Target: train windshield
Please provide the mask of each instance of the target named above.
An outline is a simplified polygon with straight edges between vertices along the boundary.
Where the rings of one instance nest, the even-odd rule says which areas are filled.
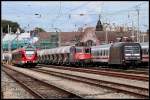
[[[82,49],[80,48],[76,48],[76,52],[79,52],[77,53],[82,52]]]
[[[27,50],[26,52],[26,56],[31,57],[34,53],[34,51],[31,51]]]
[[[140,47],[138,46],[125,46],[125,54],[140,54]]]
[[[91,53],[91,49],[90,48],[86,48],[85,51],[85,53]]]

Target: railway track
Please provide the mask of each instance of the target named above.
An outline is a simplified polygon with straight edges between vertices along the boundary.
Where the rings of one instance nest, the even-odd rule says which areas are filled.
[[[108,93],[107,91],[105,95],[111,93],[118,93],[118,94],[120,93],[125,95],[132,96],[140,98],[149,98],[149,89],[136,86],[136,87],[134,86],[112,82],[96,79],[88,78],[86,76],[84,77],[78,74],[79,75],[74,75],[66,73],[64,73],[63,70],[59,69],[63,72],[51,71],[49,70],[45,70],[41,68],[36,67],[38,68],[32,68],[28,69],[30,73],[30,69],[33,72],[39,73],[40,76],[44,74],[48,76],[50,76],[61,77],[63,81],[67,81],[65,80],[76,82],[76,83],[81,84],[81,83],[84,84],[90,84],[88,85],[93,86],[100,91],[102,91],[98,89],[100,88],[107,89]],[[97,93],[96,94],[90,91],[88,91],[92,93],[88,94],[83,94],[78,91],[79,92],[74,92],[72,91],[75,91],[71,89],[71,90],[73,93],[77,93],[79,97],[84,98],[88,98],[86,97],[92,96],[94,98],[102,98],[103,94]],[[75,90],[76,88],[77,84],[76,85],[70,84],[70,85],[74,87]],[[21,69],[21,73],[23,71],[22,67]],[[41,83],[42,82],[43,84],[43,81],[39,82]],[[61,82],[62,81],[58,81],[56,82]],[[18,69],[17,67],[14,69]],[[81,88],[76,89],[79,90]],[[97,95],[99,96],[101,97],[97,97]],[[88,89],[88,87],[85,88]],[[66,90],[67,92],[69,91],[67,90]],[[107,95],[106,99],[108,97]],[[72,73],[74,72],[73,70]],[[31,73],[30,76],[32,75]],[[24,82],[23,80],[22,83]],[[96,91],[95,89],[94,92]],[[111,91],[113,92],[108,92]],[[111,96],[114,97],[116,96]],[[28,74],[27,76],[29,76]],[[54,83],[56,84],[58,83]],[[26,72],[27,74],[27,71]]]
[[[129,72],[127,73],[128,72],[123,72],[111,70],[103,70],[88,68],[82,68],[68,67],[60,66],[46,65],[41,65],[39,66],[49,67],[53,67],[54,68],[66,70],[75,71],[87,73],[95,74],[102,75],[111,76],[123,78],[136,80],[143,81],[149,81],[149,75],[137,74],[133,73],[135,74]]]
[[[147,88],[143,88],[138,86],[134,86],[125,84],[118,83],[107,81],[97,79],[93,79],[85,77],[78,75],[74,75],[66,73],[53,71],[40,68],[38,69],[33,68],[35,69],[30,69],[41,73],[43,73],[48,74],[60,77],[66,78],[70,80],[73,80],[86,83],[89,84],[99,87],[104,87],[102,88],[110,89],[114,91],[123,93],[139,97],[144,98],[148,98],[149,96],[149,89]]]
[[[88,69],[92,69],[97,70],[107,71],[120,72],[126,73],[137,74],[149,75],[149,68],[139,68],[129,69],[125,70],[121,69],[117,68],[119,69],[108,68],[104,67],[88,67]]]
[[[80,98],[80,97],[67,91],[61,89],[56,87],[44,82],[44,81],[39,80],[34,78],[31,76],[27,76],[27,75],[5,67],[6,68],[2,68],[2,72],[3,70],[8,76],[14,80],[20,85],[28,92],[36,99],[49,99],[56,98],[54,99],[58,98],[56,99],[73,98],[71,99],[76,98]]]

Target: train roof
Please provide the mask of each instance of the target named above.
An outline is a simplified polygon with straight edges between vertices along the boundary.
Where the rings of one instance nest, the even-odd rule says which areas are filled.
[[[90,48],[94,50],[95,49],[107,49],[111,47],[120,47],[126,44],[138,44],[140,43],[130,42],[116,42],[118,43],[105,44],[101,45],[93,46]]]
[[[116,42],[118,43],[114,43],[113,42],[112,47],[121,47],[127,44],[135,44],[133,45],[138,44],[139,46],[139,43],[133,42]]]
[[[12,51],[12,53],[13,53],[23,50],[35,50],[37,49],[33,46],[31,45],[27,45],[21,48],[19,48],[17,49]]]
[[[37,51],[38,55],[52,54],[56,54],[65,53],[70,53],[70,49],[74,47],[77,48],[84,48],[82,47],[78,46],[80,47],[73,45],[70,46],[63,46],[49,49],[45,49]]]
[[[40,55],[47,54],[51,54],[56,53],[54,54],[61,53],[69,53],[70,52],[70,48],[74,46],[61,46],[63,47],[58,47],[49,49],[45,49],[38,51],[39,56]]]
[[[109,47],[113,44],[104,44],[102,45],[92,46],[91,48],[92,50],[97,49],[106,49],[111,48]]]

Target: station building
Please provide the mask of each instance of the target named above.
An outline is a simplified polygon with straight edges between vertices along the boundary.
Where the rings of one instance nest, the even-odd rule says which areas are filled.
[[[109,27],[105,26],[105,23],[103,26],[100,20],[98,20],[96,27],[90,27],[80,28],[78,31],[74,32],[41,32],[37,33],[37,37],[38,35],[40,39],[39,40],[37,43],[42,45],[43,42],[43,47],[48,48],[47,46],[50,45],[48,46],[52,45],[52,42],[55,42],[56,44],[52,46],[58,46],[58,38],[60,35],[60,45],[63,46],[79,44],[81,44],[89,46],[103,44],[108,43],[117,42],[121,40],[122,41],[132,41],[136,42],[137,40],[137,32],[136,30],[132,31],[130,27],[113,27]],[[148,42],[149,40],[149,32],[140,32],[139,34],[144,34],[144,37],[141,35],[139,37],[139,41],[141,42]],[[44,42],[45,40],[45,44],[44,46]],[[144,41],[142,40],[144,39]],[[132,37],[133,36],[135,37]]]

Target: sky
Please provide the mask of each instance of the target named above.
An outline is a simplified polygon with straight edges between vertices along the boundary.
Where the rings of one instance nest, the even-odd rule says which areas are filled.
[[[133,24],[136,28],[138,25],[138,17],[137,10],[135,9],[139,9],[139,27],[141,31],[146,31],[149,27],[149,2],[147,1],[2,1],[2,6],[1,4],[2,12],[2,19],[18,22],[21,27],[22,28],[26,30],[31,30],[35,28],[36,27],[40,27],[47,31],[51,31],[55,28],[59,28],[60,30],[64,32],[71,31],[75,31],[80,27],[95,27],[99,18],[99,14],[102,23],[110,23],[110,25],[123,26],[131,26],[133,21]]]

